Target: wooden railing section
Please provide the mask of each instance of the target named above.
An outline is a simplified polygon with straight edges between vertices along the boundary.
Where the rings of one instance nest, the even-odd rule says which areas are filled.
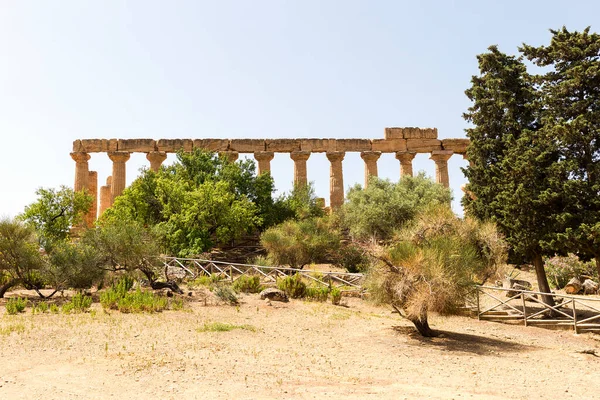
[[[526,291],[488,286],[478,286],[476,292],[476,306],[478,320],[522,320],[524,325],[571,326],[576,333],[587,331],[600,331],[600,299],[587,297],[558,294],[551,294],[534,291]],[[550,306],[541,300],[542,296],[551,296],[555,302],[555,306]]]
[[[364,275],[359,273],[333,272],[328,270],[328,272],[280,267],[273,267],[199,259],[187,258],[166,257],[162,260],[165,268],[165,275],[168,279],[174,276],[181,277],[189,275],[192,279],[203,275],[207,276],[216,275],[228,280],[232,282],[242,276],[260,276],[262,283],[276,283],[277,278],[293,275],[297,273],[307,280],[311,281],[320,286],[343,288],[347,290],[363,291]]]

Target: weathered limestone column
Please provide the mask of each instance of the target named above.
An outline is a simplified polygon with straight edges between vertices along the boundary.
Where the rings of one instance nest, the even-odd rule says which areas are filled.
[[[342,206],[344,202],[344,194],[343,173],[342,162],[346,153],[337,151],[335,152],[327,152],[326,155],[331,164],[330,169],[330,205],[332,210],[335,210]]]
[[[221,156],[226,158],[229,162],[233,163],[238,159],[239,155],[240,154],[236,151],[224,151],[219,153]]]
[[[105,210],[112,206],[112,193],[111,195],[112,178],[110,175],[106,180],[106,186],[101,186],[100,191],[100,201],[99,218],[103,214]]]
[[[273,160],[274,156],[274,152],[259,151],[254,153],[254,156],[258,163],[258,175],[260,175],[265,172],[270,172],[270,162]]]
[[[147,159],[150,163],[150,169],[155,172],[158,172],[162,163],[166,160],[167,156],[166,152],[159,151],[155,151],[153,152],[148,152],[146,156]]]
[[[413,176],[413,171],[412,162],[416,155],[416,153],[402,152],[397,152],[396,157],[400,162],[400,176]]]
[[[113,161],[112,174],[111,197],[111,206],[114,202],[115,198],[121,195],[126,186],[126,162],[130,157],[130,153],[123,151],[114,151],[108,153],[109,158]]]
[[[97,218],[98,202],[97,194],[98,190],[98,173],[95,171],[89,171],[88,182],[88,193],[92,198],[92,203],[89,211],[86,217],[86,222],[88,227],[92,227]]]
[[[371,176],[378,177],[378,169],[377,162],[381,155],[381,151],[366,151],[361,153],[361,157],[365,163],[365,184],[364,182],[365,189],[368,185],[368,181]]]
[[[76,163],[75,178],[74,187],[74,191],[77,192],[88,188],[89,172],[88,160],[90,159],[90,154],[83,152],[73,152],[69,154]]]
[[[448,189],[449,186],[449,182],[448,167],[447,163],[450,158],[453,154],[453,151],[449,150],[440,150],[438,151],[433,151],[431,154],[430,159],[434,161],[436,165],[436,182],[441,184]]]
[[[298,186],[306,186],[308,182],[307,177],[307,170],[306,163],[311,153],[308,151],[295,151],[290,153],[290,157],[294,162],[294,184]]]

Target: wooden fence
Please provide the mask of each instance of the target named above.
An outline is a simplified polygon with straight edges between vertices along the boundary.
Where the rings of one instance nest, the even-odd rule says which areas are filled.
[[[216,275],[233,282],[241,276],[259,276],[264,283],[275,283],[278,277],[286,277],[297,273],[307,280],[314,282],[318,285],[328,287],[341,287],[347,290],[351,290],[362,291],[362,285],[364,281],[364,275],[359,273],[332,272],[330,271],[326,272],[280,267],[272,267],[198,259],[169,257],[164,257],[163,262],[165,269],[165,276],[169,279],[175,277],[182,278],[186,276],[193,278],[204,275],[207,276]]]
[[[488,286],[478,286],[476,292],[476,306],[478,319],[503,321],[501,320],[522,320],[525,325],[572,326],[576,333],[587,331],[600,331],[600,299],[587,297],[557,294],[551,294],[533,291],[526,291]],[[542,296],[551,296],[555,302],[555,306],[549,306],[541,300]]]

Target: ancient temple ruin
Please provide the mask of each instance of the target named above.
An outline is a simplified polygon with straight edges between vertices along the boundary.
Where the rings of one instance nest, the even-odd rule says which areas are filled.
[[[166,159],[168,153],[175,153],[181,150],[191,152],[195,149],[202,149],[219,153],[231,161],[235,161],[240,153],[252,153],[258,164],[258,174],[270,171],[270,163],[276,153],[289,153],[294,163],[294,184],[299,185],[307,185],[307,161],[312,153],[325,153],[330,163],[330,206],[335,209],[341,206],[344,200],[344,187],[342,170],[344,157],[347,152],[359,152],[365,164],[365,186],[368,185],[369,177],[378,175],[377,162],[382,153],[394,153],[400,164],[400,175],[413,175],[412,162],[417,153],[429,153],[436,166],[436,181],[444,186],[449,187],[448,161],[452,155],[459,154],[466,158],[467,139],[438,139],[437,128],[385,128],[384,139],[158,139],[83,139],[74,141],[71,156],[76,163],[74,190],[87,189],[95,199],[87,219],[90,224],[111,205],[116,197],[122,193],[126,184],[126,163],[132,152],[145,153],[152,170],[157,171]],[[89,171],[88,164],[90,153],[106,153],[113,163],[111,176],[106,179],[106,185],[100,187],[100,200],[98,205],[98,177],[96,171]]]

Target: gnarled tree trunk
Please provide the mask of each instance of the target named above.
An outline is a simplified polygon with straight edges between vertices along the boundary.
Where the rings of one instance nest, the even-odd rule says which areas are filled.
[[[535,268],[539,291],[543,293],[551,293],[544,266],[544,262],[541,254],[536,254],[533,259],[533,264]],[[546,304],[552,307],[555,306],[554,298],[550,295],[542,295],[542,301]],[[551,309],[548,316],[555,317],[557,313]]]
[[[434,337],[439,335],[429,327],[427,315],[427,310],[424,306],[420,312],[419,316],[409,316],[407,317],[415,326],[417,330],[422,336],[427,337]]]
[[[11,288],[15,286],[19,283],[19,280],[17,279],[13,279],[1,286],[0,287],[0,298],[4,298],[5,293]]]

